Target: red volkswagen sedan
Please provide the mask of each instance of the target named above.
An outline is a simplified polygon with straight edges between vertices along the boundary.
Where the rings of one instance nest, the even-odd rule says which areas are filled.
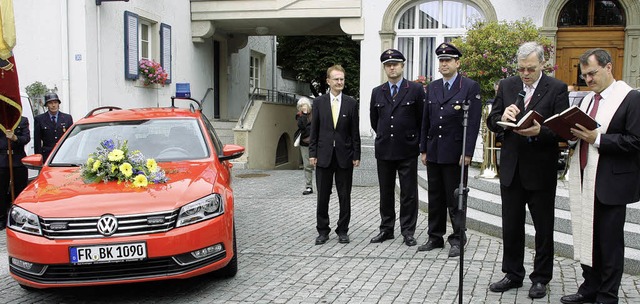
[[[172,108],[122,109],[111,107],[95,109],[68,129],[44,166],[40,155],[27,156],[23,162],[42,169],[38,177],[18,196],[9,212],[7,238],[10,273],[24,288],[42,288],[114,284],[187,278],[215,271],[224,276],[234,276],[237,271],[237,259],[233,191],[231,187],[231,160],[242,155],[245,148],[234,145],[222,145],[208,119],[198,110]]]

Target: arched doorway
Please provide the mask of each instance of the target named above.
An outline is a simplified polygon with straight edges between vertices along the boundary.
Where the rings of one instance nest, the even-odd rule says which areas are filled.
[[[556,54],[556,64],[560,67],[556,72],[555,77],[580,90],[589,90],[584,81],[580,78],[579,57],[587,50],[593,48],[603,48],[611,53],[613,60],[613,72],[615,79],[623,79],[626,15],[624,9],[618,0],[568,0],[561,9],[557,19]]]

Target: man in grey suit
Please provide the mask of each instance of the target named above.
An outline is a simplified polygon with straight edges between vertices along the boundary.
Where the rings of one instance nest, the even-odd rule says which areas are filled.
[[[627,204],[640,200],[640,92],[634,90],[624,82],[614,80],[612,72],[613,65],[611,55],[603,49],[592,49],[584,53],[579,60],[581,71],[581,76],[592,91],[581,100],[580,108],[594,118],[600,125],[596,130],[589,130],[578,124],[572,131],[578,140],[571,162],[570,181],[570,199],[574,252],[574,257],[581,262],[584,280],[575,294],[567,295],[561,298],[561,303],[618,303],[618,293],[624,266],[624,229]]]
[[[526,42],[519,47],[517,55],[517,70],[519,75],[510,77],[501,81],[491,112],[487,119],[487,127],[494,132],[504,131],[504,137],[501,149],[500,166],[500,184],[502,204],[502,229],[504,244],[502,271],[506,275],[503,279],[490,285],[490,290],[494,292],[502,292],[523,286],[524,275],[525,217],[527,205],[535,228],[535,255],[533,271],[529,276],[532,284],[528,294],[530,298],[541,298],[546,295],[547,285],[553,275],[554,243],[554,214],[557,179],[558,142],[563,140],[550,129],[536,121],[532,127],[519,130],[505,129],[496,123],[500,121],[515,121],[531,110],[537,111],[542,117],[547,118],[566,109],[569,105],[567,85],[556,79],[545,75],[542,71],[545,61],[543,47],[534,42]]]
[[[314,99],[312,112],[310,141],[309,150],[310,164],[316,167],[317,203],[317,230],[319,234],[314,244],[319,245],[328,242],[330,230],[328,209],[334,174],[340,209],[339,217],[335,231],[339,239],[339,243],[350,243],[348,233],[350,218],[350,199],[352,183],[353,168],[359,166],[360,158],[359,109],[355,99],[342,93],[345,82],[345,70],[339,65],[335,65],[327,69],[327,82],[330,87],[330,92]]]
[[[382,53],[380,59],[383,65],[388,81],[373,89],[370,106],[370,120],[373,129],[376,133],[375,144],[375,152],[380,192],[380,208],[381,222],[378,235],[371,239],[370,243],[378,243],[394,238],[394,226],[396,217],[395,208],[395,182],[397,173],[400,183],[400,225],[403,242],[408,246],[415,246],[417,242],[414,237],[418,213],[417,164],[419,152],[420,131],[425,97],[425,93],[421,84],[403,79],[403,73],[405,57],[402,53],[394,49],[388,49]]]

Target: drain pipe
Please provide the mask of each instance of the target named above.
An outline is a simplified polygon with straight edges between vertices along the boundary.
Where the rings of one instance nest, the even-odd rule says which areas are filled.
[[[64,0],[62,4],[61,11],[61,53],[62,73],[61,77],[62,81],[61,87],[62,95],[62,99],[65,103],[67,107],[67,110],[70,114],[71,110],[70,92],[69,75],[70,64],[69,43],[69,23],[68,0]]]

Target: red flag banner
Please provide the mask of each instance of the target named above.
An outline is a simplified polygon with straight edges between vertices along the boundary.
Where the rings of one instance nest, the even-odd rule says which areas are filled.
[[[12,0],[0,0],[0,128],[2,131],[13,130],[19,123],[22,111],[17,70],[15,66],[15,60],[13,56],[12,51],[16,41],[14,16]]]
[[[22,109],[19,90],[18,75],[13,56],[5,60],[0,59],[0,128],[2,131],[13,130],[18,124],[20,120]]]

